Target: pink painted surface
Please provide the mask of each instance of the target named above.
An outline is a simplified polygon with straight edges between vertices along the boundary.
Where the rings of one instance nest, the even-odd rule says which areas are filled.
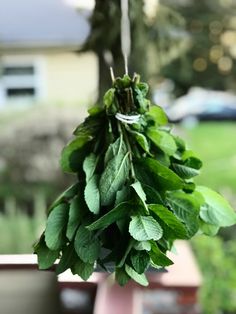
[[[133,299],[134,285],[131,281],[125,288],[123,288],[116,284],[109,283],[109,281],[103,281],[98,288],[95,304],[94,310],[94,314],[130,314],[134,314],[133,310],[134,306]],[[137,314],[139,313],[134,313]]]

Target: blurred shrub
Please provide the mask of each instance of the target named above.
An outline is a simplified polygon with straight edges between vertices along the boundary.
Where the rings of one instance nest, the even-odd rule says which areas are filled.
[[[210,238],[205,236],[194,237],[192,241],[192,245],[202,272],[204,281],[199,294],[201,306],[202,306],[202,313],[207,314],[214,314],[225,313],[230,314],[236,313],[236,270],[235,266],[236,256],[236,243],[233,241],[224,241],[219,237]]]
[[[0,250],[0,254],[15,254],[32,253],[33,249],[33,245],[38,238],[41,233],[45,223],[46,218],[45,211],[45,200],[42,194],[38,194],[34,201],[33,211],[34,213],[33,215],[29,216],[24,209],[20,208],[16,208],[16,202],[14,198],[10,198],[6,199],[5,206],[5,213],[0,212],[0,227],[1,233]]]
[[[60,152],[70,137],[72,132],[76,125],[82,121],[85,115],[85,108],[77,107],[73,107],[37,106],[32,109],[0,116],[0,123],[0,199],[7,197],[14,196],[19,202],[21,201],[25,204],[32,201],[33,195],[40,190],[50,199],[55,197],[55,195],[67,185],[70,178],[61,172],[59,162]]]

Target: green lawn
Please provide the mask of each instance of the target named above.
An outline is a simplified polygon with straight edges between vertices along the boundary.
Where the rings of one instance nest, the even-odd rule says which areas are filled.
[[[204,122],[191,129],[181,128],[181,135],[186,141],[190,149],[194,150],[203,161],[203,167],[200,176],[195,179],[198,184],[203,184],[213,188],[224,194],[227,198],[236,203],[236,127],[236,123],[232,122]]]

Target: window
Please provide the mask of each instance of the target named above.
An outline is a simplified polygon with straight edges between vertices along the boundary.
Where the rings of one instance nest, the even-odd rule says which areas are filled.
[[[32,66],[5,66],[3,69],[3,75],[7,76],[14,75],[33,75],[34,73],[34,67]]]
[[[39,101],[42,97],[42,80],[43,80],[41,68],[42,64],[39,57],[33,56],[10,56],[2,59],[1,62],[2,66],[0,80],[0,106],[1,106],[13,103],[21,104],[23,105]]]
[[[29,97],[27,96],[31,97],[35,96],[35,89],[33,88],[8,88],[7,90],[6,88],[6,93],[7,97],[19,97],[23,96],[24,97]]]

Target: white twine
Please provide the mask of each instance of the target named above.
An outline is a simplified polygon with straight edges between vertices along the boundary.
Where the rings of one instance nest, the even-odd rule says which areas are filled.
[[[125,115],[120,113],[116,113],[115,117],[120,121],[125,123],[130,124],[138,123],[139,119],[140,119],[140,115]]]
[[[124,59],[125,67],[125,74],[129,75],[128,74],[128,58],[130,54],[131,46],[131,38],[130,29],[129,10],[129,5],[128,1],[130,0],[121,0],[121,48]]]

